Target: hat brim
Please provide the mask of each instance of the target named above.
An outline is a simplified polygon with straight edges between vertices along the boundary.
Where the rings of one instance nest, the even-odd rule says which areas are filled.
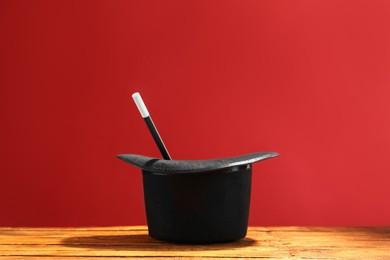
[[[271,158],[278,156],[279,154],[275,152],[258,152],[234,157],[208,160],[166,160],[133,154],[121,154],[116,157],[147,172],[150,172],[162,174],[170,174],[193,173],[213,171],[242,165],[251,164]]]

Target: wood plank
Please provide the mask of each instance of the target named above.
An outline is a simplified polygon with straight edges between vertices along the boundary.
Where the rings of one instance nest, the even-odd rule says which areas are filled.
[[[128,227],[64,228],[0,228],[0,258],[15,259],[51,258],[56,259],[60,258],[73,259],[108,257],[125,258],[159,258],[174,257],[182,259],[198,258],[217,259],[259,259],[263,258],[286,259],[290,258],[311,259],[355,259],[359,258],[380,259],[390,259],[390,227],[363,227],[353,228],[339,227],[335,228],[313,227],[250,227],[246,238],[233,243],[205,245],[187,245],[167,243],[153,239],[147,235],[147,228],[143,226]]]
[[[193,256],[187,257],[134,257],[130,256],[114,257],[101,257],[103,256],[88,257],[58,256],[27,256],[29,257],[23,256],[7,256],[6,259],[14,260],[39,259],[52,259],[56,260],[63,259],[69,260],[96,259],[100,260],[108,258],[113,259],[140,259],[144,260],[153,259],[163,260],[168,259],[203,259],[210,260],[237,260],[241,259],[248,260],[253,259],[251,260],[268,259],[281,259],[279,258],[272,258],[265,257],[267,258],[257,257],[247,257],[243,258],[239,257],[191,257]],[[4,259],[1,256],[0,259]],[[282,259],[286,259],[288,258],[284,258]]]

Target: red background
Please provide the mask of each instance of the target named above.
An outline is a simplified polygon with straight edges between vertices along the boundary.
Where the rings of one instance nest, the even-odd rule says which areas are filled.
[[[160,156],[131,98],[131,93],[137,91],[141,93],[172,156],[176,159],[204,159],[238,155],[258,151],[278,151],[281,157],[254,164],[250,225],[390,225],[390,159],[390,1],[179,1],[11,1],[0,1],[0,113],[1,117],[0,176],[0,226],[89,226],[145,224],[141,175],[139,170],[116,159],[115,155],[121,153],[135,153],[153,156]]]

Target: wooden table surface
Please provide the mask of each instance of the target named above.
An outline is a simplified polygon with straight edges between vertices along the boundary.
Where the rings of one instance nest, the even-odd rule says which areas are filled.
[[[260,258],[283,259],[390,259],[390,227],[334,228],[310,227],[250,227],[246,238],[233,243],[205,245],[194,245],[172,244],[159,241],[149,237],[145,226],[133,226],[129,227],[79,228],[0,228],[0,259],[82,259],[127,258],[136,258],[149,259],[154,258],[163,259],[168,258],[185,259],[189,258],[202,259],[256,259]]]

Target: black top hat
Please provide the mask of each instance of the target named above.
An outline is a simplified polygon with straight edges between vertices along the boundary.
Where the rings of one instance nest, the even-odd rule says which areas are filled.
[[[184,243],[216,243],[233,241],[245,237],[247,229],[250,203],[252,164],[279,155],[274,152],[259,152],[241,156],[210,160],[166,160],[148,157],[140,155],[126,154],[118,155],[119,159],[142,169],[143,177],[146,213],[150,236],[165,241]]]

